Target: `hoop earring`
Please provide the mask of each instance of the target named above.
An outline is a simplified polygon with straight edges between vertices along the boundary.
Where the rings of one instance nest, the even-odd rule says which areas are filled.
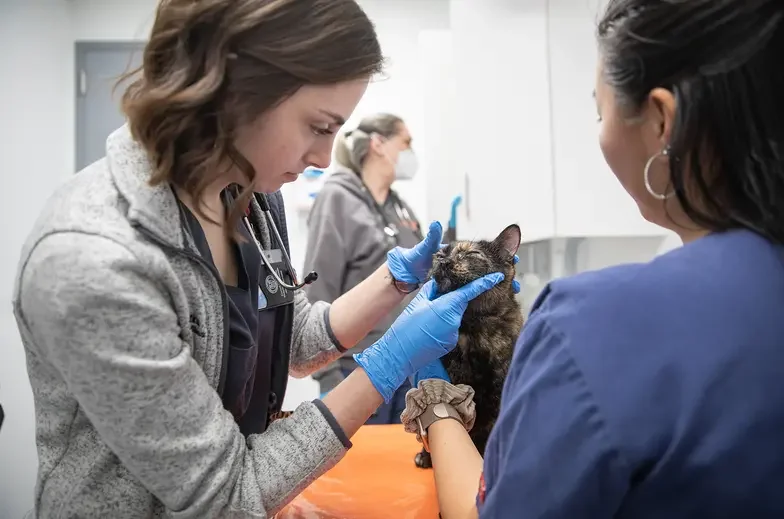
[[[660,156],[667,157],[669,154],[669,146],[655,154],[648,159],[644,171],[644,182],[646,189],[651,196],[659,200],[665,200],[671,198],[675,194],[674,191],[662,194],[654,191],[650,182],[649,176],[650,174],[650,169],[654,161]]]

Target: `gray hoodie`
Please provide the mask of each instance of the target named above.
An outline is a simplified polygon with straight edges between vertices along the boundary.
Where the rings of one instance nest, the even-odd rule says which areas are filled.
[[[224,292],[215,275],[199,260],[191,237],[181,224],[177,204],[169,186],[149,187],[150,163],[125,126],[108,137],[107,156],[72,178],[50,198],[23,249],[13,299],[14,311],[26,353],[35,404],[39,466],[35,497],[35,517],[104,518],[176,517],[181,518],[241,517],[267,518],[340,459],[351,445],[321,401],[303,403],[290,417],[274,421],[263,434],[244,437],[216,391],[221,376],[224,341]],[[326,303],[312,305],[297,291],[291,350],[291,372],[302,377],[341,355],[329,337]],[[269,248],[269,232],[262,229],[262,244]]]
[[[338,170],[327,179],[317,196],[308,217],[308,236],[304,272],[316,271],[319,276],[317,281],[305,289],[310,302],[332,302],[364,280],[386,261],[386,253],[396,245],[385,238],[383,221],[370,194],[365,189],[357,174],[349,170]],[[405,248],[414,247],[422,238],[414,212],[393,190],[381,208],[388,222],[393,223],[399,230],[397,244]],[[339,366],[349,369],[355,365],[351,355],[366,348],[380,338],[410,301],[412,294],[390,313],[356,346],[345,353],[339,364],[334,364],[314,375],[322,382],[322,389],[333,387],[342,377]],[[417,228],[412,229],[399,217],[396,204],[406,211]]]

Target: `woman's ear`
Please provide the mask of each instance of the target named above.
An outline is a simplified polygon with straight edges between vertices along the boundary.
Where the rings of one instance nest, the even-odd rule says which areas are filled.
[[[646,119],[652,126],[651,130],[654,132],[654,136],[661,145],[662,150],[671,143],[672,130],[674,123],[677,107],[677,102],[673,93],[667,89],[661,88],[655,88],[649,93]]]
[[[377,133],[373,133],[370,137],[370,148],[375,154],[380,155],[384,155],[384,151],[383,146],[385,142],[383,138]]]

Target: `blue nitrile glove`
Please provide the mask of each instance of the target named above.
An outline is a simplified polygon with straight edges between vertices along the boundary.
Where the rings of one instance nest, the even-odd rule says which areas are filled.
[[[512,287],[515,294],[519,293],[521,289],[520,284],[516,279],[513,279],[512,283]],[[519,261],[519,257],[516,253],[514,256],[514,264],[516,265]]]
[[[408,377],[433,361],[439,359],[455,347],[458,339],[458,331],[463,315],[470,301],[499,283],[505,276],[500,273],[493,273],[478,279],[454,291],[438,296],[434,280],[428,281],[413,300],[382,337],[374,344],[362,352],[353,356],[356,362],[364,369],[374,386],[383,397],[385,402],[389,403],[394,393]]]
[[[451,383],[451,380],[440,359],[436,359],[417,371],[411,376],[408,378],[413,388],[417,387],[420,380],[431,379],[441,379]]]
[[[395,280],[407,283],[422,283],[427,277],[432,265],[434,254],[443,246],[441,242],[443,233],[441,225],[437,220],[430,224],[428,232],[423,241],[409,249],[396,247],[387,253],[387,264],[390,272]]]

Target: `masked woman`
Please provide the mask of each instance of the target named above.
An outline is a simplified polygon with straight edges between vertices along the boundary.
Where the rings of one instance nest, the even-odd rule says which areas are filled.
[[[412,137],[404,121],[398,116],[383,113],[365,117],[355,130],[347,132],[336,143],[334,155],[339,169],[326,181],[315,202],[308,219],[309,233],[304,272],[317,271],[320,280],[305,289],[311,302],[323,301],[332,302],[364,280],[386,261],[387,252],[396,247],[411,248],[422,240],[419,223],[413,211],[392,188],[393,181],[412,179],[417,171],[417,159],[411,146]],[[314,375],[320,384],[322,394],[329,392],[357,366],[351,355],[367,348],[381,336],[405,307],[407,298],[372,330],[366,337],[334,363]],[[407,383],[398,390],[390,403],[381,406],[368,422],[377,424],[398,423],[400,414],[405,407],[404,394],[410,387]]]

